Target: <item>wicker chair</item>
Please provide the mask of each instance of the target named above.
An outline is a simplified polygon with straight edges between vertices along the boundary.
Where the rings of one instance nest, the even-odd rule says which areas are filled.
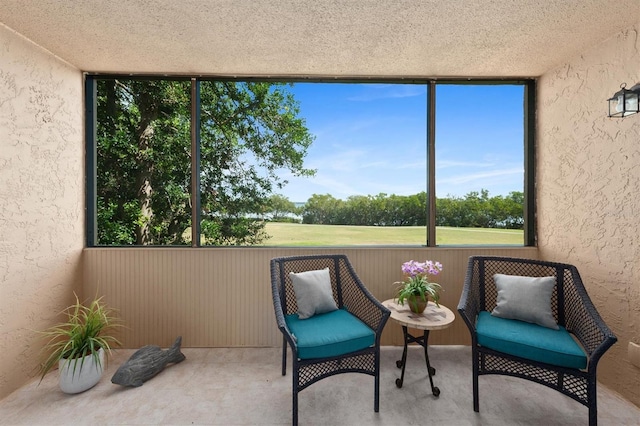
[[[473,256],[469,260],[463,291],[458,310],[470,330],[472,340],[473,402],[474,411],[479,412],[478,375],[497,374],[517,377],[536,382],[556,390],[588,407],[589,411],[589,424],[593,426],[597,425],[596,380],[596,367],[600,358],[617,339],[600,317],[586,292],[577,269],[572,265],[525,259],[496,257]],[[586,369],[570,368],[532,360],[522,356],[516,356],[482,346],[478,343],[477,324],[481,311],[491,312],[495,307],[498,294],[493,277],[496,273],[501,274],[532,277],[554,276],[556,283],[551,299],[551,311],[561,329],[564,328],[579,341],[586,356]]]
[[[277,325],[283,334],[282,375],[286,375],[287,343],[291,348],[292,355],[293,391],[293,424],[298,425],[298,393],[317,381],[336,374],[352,372],[368,374],[374,376],[374,411],[379,412],[380,350],[380,335],[391,312],[377,301],[365,287],[355,272],[347,257],[343,255],[310,255],[271,259],[270,265],[273,301]],[[348,311],[356,322],[364,323],[366,329],[375,336],[375,342],[364,348],[360,348],[354,352],[335,354],[315,359],[300,353],[299,342],[304,337],[291,332],[291,322],[306,322],[314,319],[298,320],[298,308],[293,286],[289,273],[319,270],[329,268],[333,296],[339,311],[343,314]],[[322,317],[331,314],[322,314],[315,317]]]

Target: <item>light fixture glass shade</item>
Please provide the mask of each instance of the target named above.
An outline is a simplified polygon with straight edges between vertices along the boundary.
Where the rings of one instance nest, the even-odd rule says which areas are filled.
[[[639,111],[638,107],[639,103],[638,93],[634,93],[635,96],[631,96],[626,99],[625,110],[630,113],[635,112],[635,113],[639,112]]]
[[[620,85],[621,90],[617,92],[608,100],[609,104],[609,117],[616,118],[622,118],[640,112],[640,83],[630,89],[626,89],[626,84],[624,83]]]
[[[616,98],[615,110],[618,114],[619,113],[623,112],[624,107],[623,109],[624,103],[625,101],[623,96],[621,95]]]

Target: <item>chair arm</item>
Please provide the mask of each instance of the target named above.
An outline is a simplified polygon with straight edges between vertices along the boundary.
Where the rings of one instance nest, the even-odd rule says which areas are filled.
[[[370,293],[356,274],[352,272],[351,277],[355,286],[351,286],[347,291],[343,291],[343,303],[349,312],[357,317],[375,331],[378,339],[390,315],[390,310],[384,306]]]
[[[567,316],[567,328],[580,342],[588,355],[588,371],[594,374],[596,370],[599,360],[604,354],[617,340],[617,338],[604,322],[595,309],[590,300],[583,300],[583,305],[579,306],[578,311],[582,311],[582,315],[578,318],[575,311]]]
[[[279,293],[276,288],[277,284],[272,280],[272,296],[274,308],[275,315],[278,327],[283,334],[285,338],[289,343],[293,352],[295,357],[297,353],[297,342],[295,336],[291,332],[288,327],[286,323],[284,313],[279,295]]]
[[[574,287],[572,292],[568,293],[565,299],[565,320],[567,330],[575,335],[589,355],[589,369],[594,368],[594,370],[599,359],[618,339],[600,316],[587,293],[577,271],[572,271],[573,275]]]
[[[480,310],[479,292],[476,284],[475,287],[472,282],[472,270],[473,266],[470,261],[467,271],[460,300],[457,309],[470,331],[472,339],[475,341],[475,337],[477,317]]]

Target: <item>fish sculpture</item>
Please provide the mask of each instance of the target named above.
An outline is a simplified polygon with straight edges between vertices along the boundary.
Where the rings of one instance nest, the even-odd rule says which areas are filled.
[[[124,386],[139,387],[146,381],[152,378],[162,371],[168,363],[178,363],[184,360],[185,356],[180,350],[182,337],[180,335],[175,341],[172,347],[166,350],[162,350],[159,346],[153,345],[148,345],[141,348],[134,353],[125,363],[120,366],[111,379],[112,383]]]

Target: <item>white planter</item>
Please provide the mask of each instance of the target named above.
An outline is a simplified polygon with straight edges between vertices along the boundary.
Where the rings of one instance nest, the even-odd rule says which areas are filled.
[[[84,359],[66,360],[59,360],[59,385],[61,390],[66,393],[73,394],[82,392],[89,389],[98,383],[103,373],[104,367],[104,350],[101,348],[98,353],[99,364],[95,362],[93,355],[87,355]]]

